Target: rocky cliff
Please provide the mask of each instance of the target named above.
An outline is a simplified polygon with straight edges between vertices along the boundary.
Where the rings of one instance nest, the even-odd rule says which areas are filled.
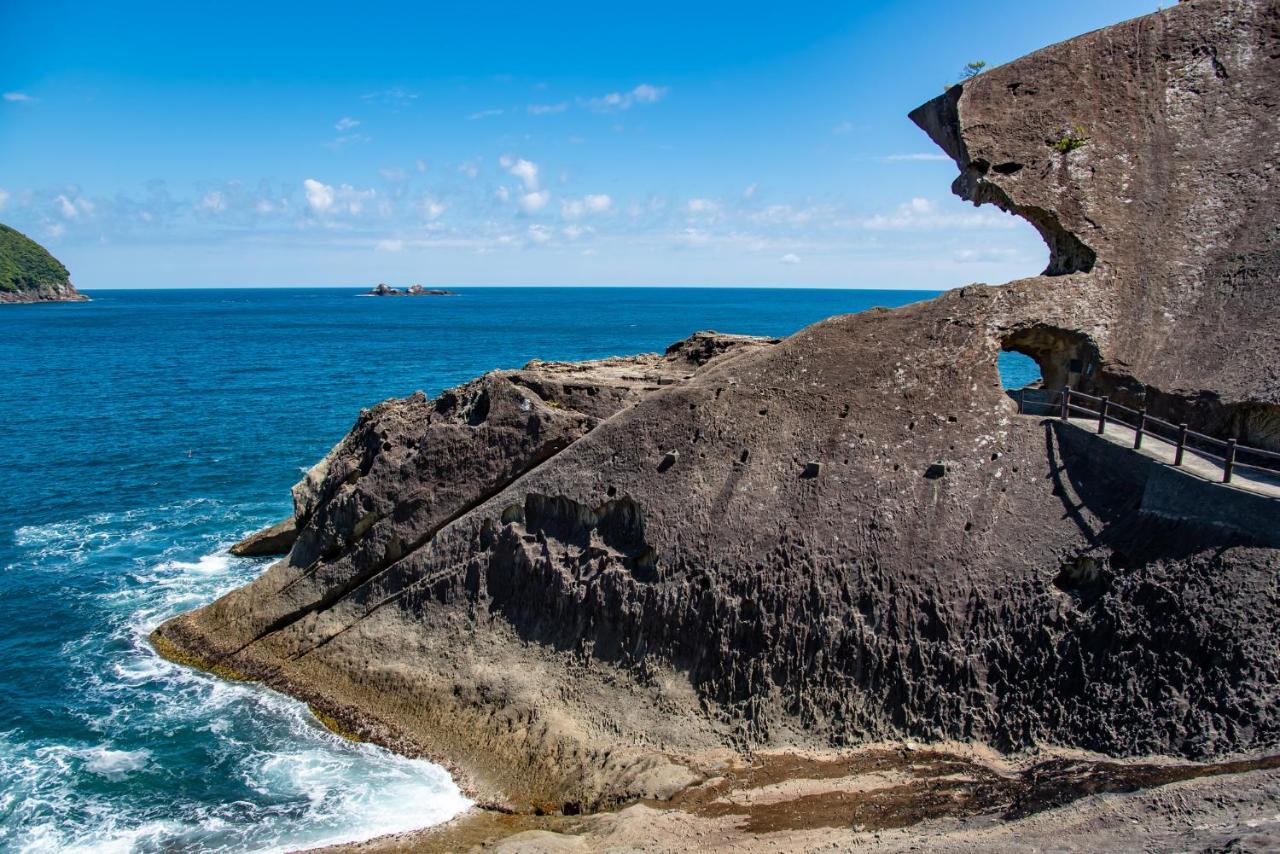
[[[923,304],[828,319],[777,343],[704,333],[655,356],[494,373],[430,401],[420,396],[376,406],[294,490],[297,539],[288,555],[252,584],[156,630],[158,648],[176,659],[266,683],[307,700],[338,729],[450,761],[472,791],[517,806],[570,811],[673,793],[699,776],[716,751],[841,746],[895,737],[980,742],[1010,750],[1058,743],[1123,755],[1162,753],[1194,757],[1264,750],[1280,740],[1277,560],[1280,554],[1235,531],[1141,514],[1135,485],[1048,421],[1019,416],[1000,386],[995,360],[1004,347],[1038,358],[1047,379],[1112,388],[1266,438],[1276,397],[1275,341],[1263,312],[1275,295],[1275,117],[1263,113],[1280,79],[1276,3],[1199,0],[1056,46],[967,82],[913,115],[960,164],[959,193],[1024,215],[1044,234],[1053,254],[1046,275],[1000,287],[968,286]]]
[[[1062,386],[1073,358],[1081,364],[1074,384],[1211,432],[1236,435],[1251,444],[1280,448],[1280,287],[1280,174],[1280,4],[1255,0],[1198,0],[1053,46],[980,76],[912,112],[911,116],[961,167],[953,191],[976,204],[992,203],[1033,223],[1051,249],[1044,277],[1014,284],[1006,297],[1022,320],[1005,334],[1004,344],[1041,360],[1047,382]]]
[[[56,302],[63,301],[86,301],[88,297],[78,292],[71,283],[67,269],[41,246],[26,236],[6,225],[0,224],[0,303]]]

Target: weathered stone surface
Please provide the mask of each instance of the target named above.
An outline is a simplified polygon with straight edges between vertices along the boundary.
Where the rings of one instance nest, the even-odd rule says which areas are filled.
[[[1266,86],[1275,87],[1275,3],[1194,2],[1035,54],[967,84],[916,115],[965,167],[961,190],[1033,215],[1055,248],[1051,274],[998,288],[969,286],[924,304],[828,319],[777,343],[702,334],[658,355],[493,373],[431,401],[419,396],[375,406],[294,491],[299,536],[289,556],[250,585],[158,629],[157,641],[186,660],[233,670],[304,698],[348,731],[451,761],[472,791],[527,807],[575,809],[671,793],[698,774],[697,755],[728,748],[837,746],[893,737],[982,741],[1006,749],[1060,743],[1122,755],[1165,753],[1196,757],[1269,748],[1280,740],[1277,552],[1223,528],[1141,514],[1141,481],[1096,461],[1086,444],[1062,444],[1052,424],[1017,416],[997,377],[1001,347],[1023,347],[1063,376],[1080,352],[1093,360],[1089,382],[1140,390],[1178,408],[1211,398],[1219,409],[1275,406],[1274,360],[1254,374],[1204,355],[1230,343],[1275,360],[1258,313],[1269,297],[1248,285],[1227,296],[1214,272],[1227,250],[1269,265],[1275,226],[1228,239],[1225,208],[1275,193],[1273,131],[1254,123]],[[1040,92],[1057,92],[1091,140],[1059,161]],[[1202,340],[1172,348],[1142,331],[1165,310]],[[1145,217],[1207,240],[1195,246],[1146,230]],[[1206,43],[1231,76],[1205,76],[1195,62]],[[1249,173],[1243,183],[1212,178],[1219,162]],[[1180,100],[1192,84],[1204,87],[1196,110]],[[1233,322],[1218,327],[1197,313],[1217,308]],[[1165,241],[1156,255],[1134,255],[1147,239]]]
[[[1009,288],[1006,344],[1041,360],[1047,386],[1062,387],[1069,360],[1077,357],[1089,372],[1075,384],[1213,433],[1238,434],[1242,441],[1280,449],[1280,287],[1280,120],[1280,5],[1268,0],[1197,0],[1060,43],[979,76],[916,110],[912,116],[962,169],[953,191],[977,204],[991,203],[1031,221],[1051,247],[1046,277]]]
[[[230,552],[235,555],[245,557],[275,556],[287,554],[297,539],[297,530],[295,518],[291,517],[247,537],[230,547]]]

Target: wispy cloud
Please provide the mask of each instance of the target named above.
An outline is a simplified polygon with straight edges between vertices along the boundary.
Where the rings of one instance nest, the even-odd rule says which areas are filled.
[[[578,199],[561,199],[561,214],[567,219],[578,219],[588,215],[608,213],[612,208],[613,204],[612,198],[605,194],[590,194]]]
[[[901,204],[891,214],[879,214],[856,221],[856,225],[869,230],[919,230],[942,229],[1017,228],[1020,221],[1011,215],[993,213],[983,210],[960,213],[952,213],[940,210],[937,203],[928,199],[918,197]]]
[[[785,265],[797,265],[801,263],[801,258],[794,253],[786,253],[779,260],[779,262]]]
[[[993,247],[985,247],[977,249],[968,248],[955,251],[951,257],[958,263],[996,263],[1013,261],[1019,259],[1023,253],[1011,248]]]
[[[2,96],[4,101],[8,102],[27,103],[35,102],[37,99],[24,92],[18,92],[4,92]]]
[[[334,128],[340,132],[346,132],[360,125],[360,120],[348,116],[344,116],[335,123]]]
[[[839,136],[848,135],[853,131],[854,127],[852,123],[848,121],[843,121],[832,127],[832,134]]]
[[[396,108],[403,108],[408,106],[419,97],[418,93],[398,86],[382,90],[373,91],[362,95],[362,99],[368,102],[386,105]]]
[[[475,112],[468,115],[467,119],[472,121],[504,115],[505,110],[501,109],[488,109]]]
[[[527,106],[527,112],[532,115],[544,115],[560,113],[566,111],[569,105],[567,101],[551,104],[531,104]]]
[[[216,214],[225,211],[227,207],[227,200],[224,194],[220,191],[210,191],[203,196],[198,205],[199,209],[207,213]]]
[[[338,151],[349,146],[367,143],[372,141],[372,137],[359,133],[344,134],[334,138],[325,144],[326,147]]]
[[[578,99],[581,105],[600,112],[610,112],[630,109],[635,104],[653,104],[664,98],[668,92],[668,87],[660,87],[643,83],[626,92],[613,92],[597,97]]]
[[[883,159],[887,162],[921,162],[944,161],[950,161],[951,158],[942,153],[907,153],[903,154],[890,154]]]

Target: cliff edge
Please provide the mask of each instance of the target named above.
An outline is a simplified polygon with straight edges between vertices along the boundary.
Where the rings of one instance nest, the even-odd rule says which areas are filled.
[[[17,303],[87,301],[88,297],[78,292],[71,283],[67,269],[42,246],[11,227],[0,224],[0,303]]]
[[[167,656],[265,683],[307,700],[337,729],[451,763],[469,791],[515,808],[571,813],[641,798],[666,798],[717,772],[723,756],[761,750],[827,750],[887,739],[973,742],[1008,751],[1066,745],[1122,757],[1156,753],[1198,759],[1269,751],[1280,741],[1277,551],[1231,528],[1142,512],[1142,484],[1069,425],[1019,415],[998,380],[999,352],[1018,348],[1038,359],[1047,382],[1133,395],[1172,415],[1274,443],[1277,356],[1265,309],[1276,300],[1276,120],[1264,112],[1280,88],[1280,8],[1272,1],[1198,0],[1043,50],[957,87],[913,115],[962,167],[956,191],[1028,217],[1051,245],[1046,274],[1000,287],[967,286],[925,303],[827,319],[779,342],[702,333],[657,355],[495,372],[434,399],[417,396],[376,406],[294,490],[296,540],[287,556],[250,585],[159,627],[153,639]]]

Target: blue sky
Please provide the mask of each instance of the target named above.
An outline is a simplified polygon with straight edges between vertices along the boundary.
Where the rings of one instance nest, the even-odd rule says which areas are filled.
[[[1038,273],[1047,253],[1030,227],[991,208],[975,209],[950,195],[955,168],[905,116],[974,59],[998,65],[1044,45],[1156,9],[1154,4],[1112,0],[1030,5],[1020,0],[756,3],[695,2],[601,3],[88,3],[59,0],[5,0],[0,12],[0,219],[40,240],[66,262],[82,288],[358,284],[673,284],[942,288]]]

